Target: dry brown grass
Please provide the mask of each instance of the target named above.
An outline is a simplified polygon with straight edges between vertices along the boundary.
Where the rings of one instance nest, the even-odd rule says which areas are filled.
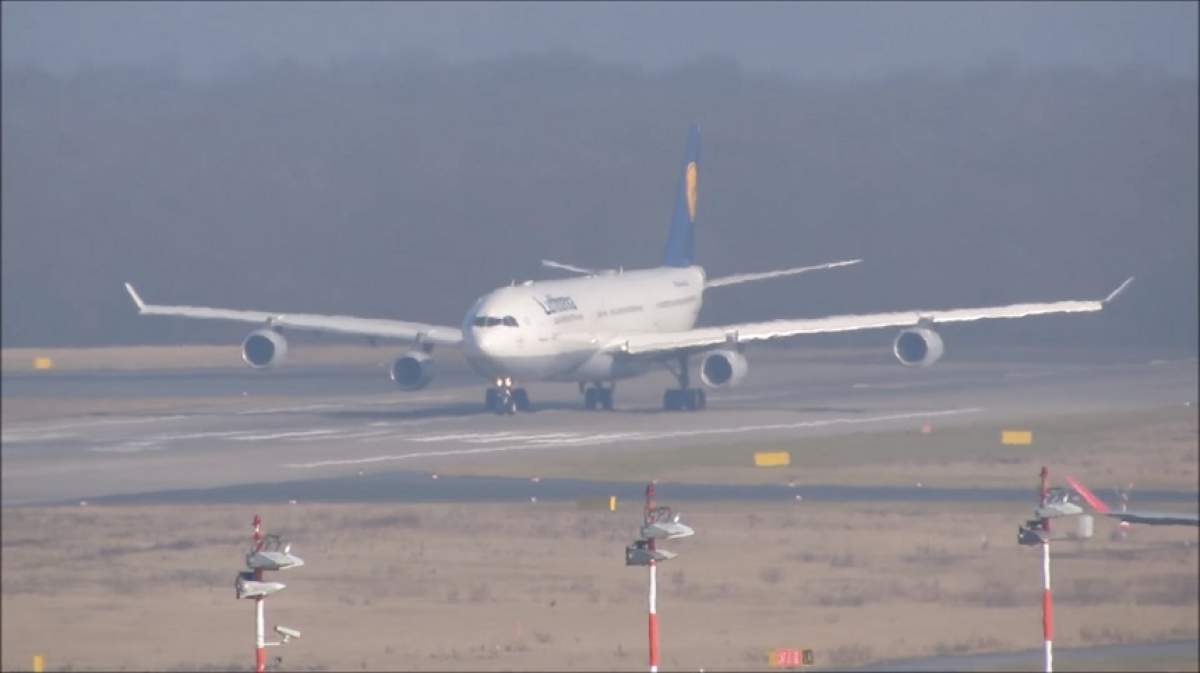
[[[625,506],[613,514],[540,503],[524,505],[300,505],[260,507],[270,530],[286,533],[309,565],[278,575],[290,588],[269,603],[268,620],[304,630],[302,641],[272,651],[294,669],[603,669],[640,667],[645,657],[646,570],[622,566],[622,548],[634,533],[638,512]],[[659,571],[664,667],[760,670],[773,647],[813,647],[822,665],[852,665],[890,658],[1036,647],[1040,640],[1039,553],[1015,544],[1015,524],[1029,512],[969,506],[948,513],[913,504],[838,506],[809,503],[761,505],[711,503],[680,508],[698,536],[666,545],[682,554]],[[45,654],[52,668],[215,668],[246,665],[252,655],[252,606],[234,599],[232,585],[246,541],[251,508],[227,506],[14,508],[3,509],[3,669],[27,666],[33,653]],[[1085,544],[1065,543],[1055,549],[1056,642],[1062,647],[1194,636],[1197,629],[1197,532],[1193,529],[1137,529],[1132,540],[1109,542],[1106,522],[1097,522],[1098,536]]]

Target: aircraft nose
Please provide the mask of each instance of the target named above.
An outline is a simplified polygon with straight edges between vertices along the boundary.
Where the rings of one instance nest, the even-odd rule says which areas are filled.
[[[501,338],[491,330],[474,328],[470,331],[472,344],[478,353],[485,356],[495,356],[499,354]]]

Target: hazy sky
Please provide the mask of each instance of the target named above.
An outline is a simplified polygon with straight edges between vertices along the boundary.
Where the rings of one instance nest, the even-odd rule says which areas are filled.
[[[94,65],[155,64],[189,77],[209,77],[253,64],[292,59],[308,64],[422,51],[451,62],[488,59],[521,51],[574,50],[602,60],[665,68],[713,54],[732,58],[746,68],[804,78],[872,77],[914,67],[954,71],[996,61],[1032,65],[1147,65],[1194,77],[1197,71],[1197,2],[1105,2],[755,3],[412,3],[34,2],[5,0],[3,4],[3,60],[8,65],[36,64],[62,73]]]

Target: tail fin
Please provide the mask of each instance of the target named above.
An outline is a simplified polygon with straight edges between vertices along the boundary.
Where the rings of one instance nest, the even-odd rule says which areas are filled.
[[[670,227],[664,250],[662,262],[663,266],[686,267],[694,262],[694,226],[696,214],[698,167],[700,156],[700,137],[698,125],[692,124],[688,130],[684,160]]]

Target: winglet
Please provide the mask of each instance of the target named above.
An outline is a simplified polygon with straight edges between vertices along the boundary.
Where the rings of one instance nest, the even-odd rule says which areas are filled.
[[[145,307],[145,303],[134,288],[131,283],[125,281],[124,286],[140,312],[142,312]]]
[[[1102,303],[1106,304],[1111,302],[1129,286],[1135,278],[1131,276],[1128,278],[1104,299]]]

